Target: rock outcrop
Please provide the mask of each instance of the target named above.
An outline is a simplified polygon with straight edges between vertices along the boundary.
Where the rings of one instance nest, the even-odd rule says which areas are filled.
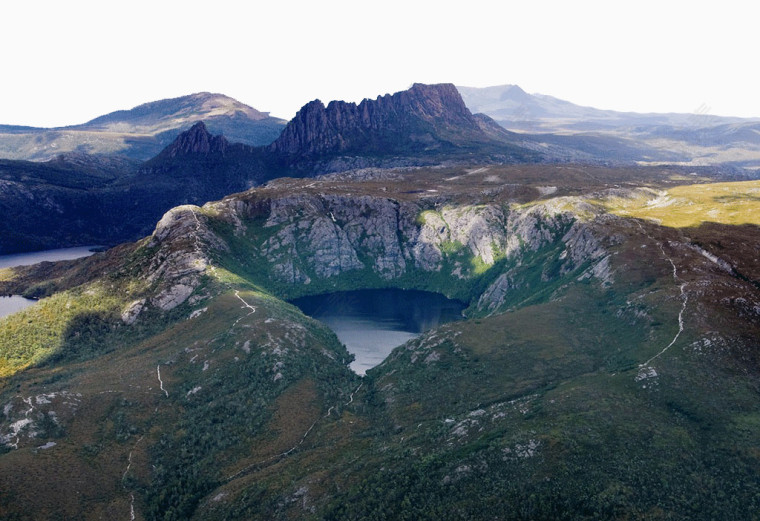
[[[200,277],[206,270],[210,263],[209,253],[213,251],[226,250],[228,246],[208,228],[205,218],[198,207],[188,205],[175,208],[166,213],[159,223],[148,245],[150,247],[158,247],[158,252],[154,255],[148,278],[149,282],[159,284],[161,291],[150,300],[152,304],[164,310],[170,310],[187,300],[200,282]]]
[[[324,189],[293,190],[274,183],[268,187],[237,194],[203,206],[183,205],[166,212],[143,247],[150,251],[149,262],[141,270],[149,292],[138,295],[121,311],[123,323],[133,324],[146,306],[168,311],[193,298],[203,276],[213,273],[212,261],[233,257],[252,268],[262,284],[284,287],[317,284],[312,291],[323,291],[349,284],[353,287],[392,285],[432,289],[472,300],[474,310],[483,314],[496,313],[514,304],[519,292],[563,278],[593,278],[605,286],[613,281],[608,247],[615,243],[595,222],[614,218],[574,196],[535,201],[527,205],[472,200],[469,204],[444,197],[402,197],[369,190]]]
[[[222,218],[242,233],[262,239],[252,245],[252,252],[270,272],[274,281],[287,284],[311,284],[317,281],[324,282],[345,275],[356,279],[395,281],[425,280],[433,274],[466,284],[487,273],[501,261],[505,261],[497,271],[489,273],[490,286],[484,288],[476,307],[486,313],[501,309],[510,296],[509,291],[518,287],[526,274],[520,270],[524,257],[546,250],[546,268],[541,276],[543,281],[570,275],[595,277],[602,282],[609,282],[609,263],[597,265],[606,259],[607,251],[590,223],[576,219],[570,207],[549,201],[526,207],[485,204],[455,205],[361,194],[315,193],[295,194],[291,192],[265,197],[251,192],[211,204],[218,218]],[[257,221],[258,232],[242,223]]]
[[[197,206],[186,205],[174,208],[165,214],[156,226],[154,233],[141,247],[151,252],[150,261],[145,267],[142,276],[150,289],[146,297],[131,302],[121,312],[122,322],[127,325],[134,324],[148,304],[167,312],[187,301],[195,291],[211,263],[210,254],[215,251],[228,251],[228,245],[209,229],[207,218]]]
[[[209,133],[204,122],[200,121],[193,125],[190,129],[182,133],[166,148],[162,152],[160,156],[171,157],[175,157],[188,154],[207,154],[216,153],[223,154],[229,146],[229,142],[224,137],[220,135],[215,136]]]
[[[489,137],[483,131],[479,123],[465,106],[456,88],[450,84],[427,85],[414,84],[410,89],[390,95],[379,96],[376,100],[365,99],[359,104],[333,100],[326,106],[318,99],[304,106],[288,124],[278,139],[268,148],[275,153],[287,156],[315,156],[329,154],[346,154],[375,153],[390,154],[415,150],[437,149],[467,141],[488,141]]]

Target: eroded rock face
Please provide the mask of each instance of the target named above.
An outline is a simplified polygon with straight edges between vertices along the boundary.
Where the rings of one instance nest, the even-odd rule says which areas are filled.
[[[175,208],[166,213],[158,224],[150,241],[149,246],[159,246],[159,251],[155,254],[148,279],[151,283],[157,283],[162,289],[150,300],[151,304],[165,311],[170,310],[186,301],[200,282],[200,276],[210,264],[205,247],[219,248],[224,244],[205,224],[205,217],[200,215],[200,208],[187,205]]]
[[[325,200],[333,225],[344,230],[352,248],[368,257],[368,267],[385,279],[397,278],[405,273],[407,268],[406,262],[413,257],[404,244],[414,239],[417,232],[413,217],[419,212],[417,205],[403,205],[391,199],[366,196],[352,197],[350,202],[344,197],[329,196]]]
[[[157,307],[165,311],[171,310],[186,301],[193,292],[198,281],[192,280],[184,279],[187,284],[182,283],[174,285],[164,290],[150,301]]]
[[[163,243],[170,243],[175,244],[179,241],[184,240],[191,241],[193,246],[198,248],[198,240],[216,249],[228,249],[224,242],[208,228],[207,221],[200,208],[194,205],[182,205],[168,210],[157,224],[148,246],[153,246]]]
[[[406,149],[412,142],[422,148],[435,145],[439,141],[451,138],[452,129],[455,133],[482,139],[489,138],[465,105],[457,89],[451,84],[426,85],[414,84],[410,89],[390,95],[380,96],[375,100],[365,99],[359,104],[333,100],[326,106],[318,99],[305,105],[288,124],[278,139],[270,145],[270,151],[285,155],[313,156],[334,153],[349,153],[353,151],[389,151],[395,148]]]
[[[291,193],[268,199],[265,205],[259,200],[250,203],[256,210],[234,197],[224,201],[224,208],[215,202],[215,208],[229,223],[238,223],[253,214],[263,218],[267,237],[261,244],[259,252],[279,281],[294,284],[309,284],[314,278],[327,279],[353,271],[369,270],[383,279],[391,281],[413,271],[434,273],[445,269],[454,277],[466,279],[486,270],[501,259],[510,259],[519,266],[521,256],[558,242],[564,245],[560,275],[569,273],[585,263],[598,261],[606,255],[606,251],[587,224],[578,221],[562,206],[549,202],[525,208],[511,208],[497,204],[451,206],[368,195]],[[503,304],[510,290],[519,284],[509,272],[494,281],[481,297],[478,306],[484,310],[494,310]],[[608,277],[610,273],[600,266],[588,276]],[[243,214],[231,219],[227,213]]]
[[[492,283],[480,297],[477,305],[478,309],[490,312],[494,311],[507,300],[508,292],[518,287],[515,283],[510,273],[503,273]]]
[[[146,246],[148,248],[157,248],[152,257],[146,276],[148,283],[156,286],[152,297],[133,302],[122,312],[122,321],[126,324],[133,324],[148,303],[164,311],[171,310],[188,300],[200,283],[201,277],[210,266],[209,252],[216,250],[226,251],[229,249],[225,242],[209,229],[207,219],[198,206],[186,205],[174,208],[167,212],[158,223]]]
[[[470,207],[445,209],[440,213],[447,224],[451,239],[466,246],[475,257],[479,257],[487,265],[492,265],[497,255],[505,250],[507,235],[506,237],[507,217],[503,209],[498,206],[484,206],[480,207]]]
[[[578,220],[567,205],[551,200],[523,207],[498,204],[448,205],[440,201],[390,198],[379,195],[282,191],[266,195],[253,192],[209,204],[205,210],[192,206],[177,207],[166,214],[158,224],[147,246],[155,248],[147,280],[157,288],[147,303],[163,310],[169,310],[185,302],[192,295],[210,264],[210,251],[229,251],[227,244],[210,230],[205,212],[232,226],[233,234],[251,239],[251,254],[267,265],[272,277],[281,283],[302,285],[355,272],[360,277],[371,275],[390,282],[408,275],[415,277],[436,273],[465,281],[485,273],[501,260],[505,261],[501,273],[493,273],[492,281],[479,297],[476,306],[482,312],[497,312],[510,300],[511,292],[525,284],[520,269],[524,256],[547,247],[556,258],[540,275],[543,281],[572,273],[609,283],[612,276],[607,248],[597,237],[590,222]],[[137,306],[124,311],[124,322],[132,323],[143,308]]]
[[[140,299],[129,304],[124,310],[121,315],[121,318],[124,324],[131,325],[135,323],[138,317],[145,305],[146,301],[145,299]]]
[[[265,227],[280,227],[278,231],[262,245],[261,253],[275,266],[275,271],[286,275],[283,280],[294,281],[305,278],[297,264],[301,263],[320,277],[329,278],[351,270],[360,270],[369,267],[384,278],[391,279],[402,275],[406,268],[406,259],[411,258],[410,253],[403,248],[399,237],[408,239],[416,232],[412,216],[418,213],[418,207],[404,208],[393,200],[366,196],[347,196],[327,195],[323,196],[290,196],[274,200]],[[360,260],[360,256],[371,258],[370,262]]]
[[[352,246],[344,229],[334,224],[327,218],[321,217],[311,221],[305,238],[303,252],[306,261],[320,277],[327,278],[337,275],[346,271],[363,268],[365,266],[359,261],[356,250]]]

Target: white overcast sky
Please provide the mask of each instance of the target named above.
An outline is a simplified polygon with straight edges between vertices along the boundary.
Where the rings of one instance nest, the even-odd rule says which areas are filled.
[[[527,1],[320,1],[134,0],[127,2],[72,0],[8,0],[0,6],[0,124],[51,126],[81,123],[102,114],[159,99],[203,91],[220,92],[287,120],[304,104],[313,99],[355,101],[405,89],[415,82],[432,83],[444,82],[477,87],[516,83],[525,89],[600,108],[646,112],[695,112],[760,118],[760,71],[758,67],[758,9],[749,1]]]

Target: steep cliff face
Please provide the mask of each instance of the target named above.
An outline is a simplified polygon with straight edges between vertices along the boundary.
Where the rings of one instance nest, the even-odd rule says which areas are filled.
[[[517,204],[480,197],[468,202],[457,201],[452,194],[429,197],[401,192],[386,195],[356,183],[338,181],[339,189],[327,188],[328,181],[298,181],[306,187],[321,183],[325,188],[299,189],[293,182],[286,181],[235,195],[200,207],[192,205],[177,206],[164,214],[150,237],[138,245],[136,252],[150,260],[139,264],[138,270],[141,290],[133,294],[119,311],[123,324],[134,325],[146,310],[168,311],[204,297],[197,292],[206,276],[214,276],[214,265],[234,271],[244,270],[253,281],[279,294],[290,296],[344,288],[395,286],[434,290],[469,301],[473,313],[492,314],[516,304],[522,295],[571,277],[591,278],[604,285],[612,282],[608,249],[616,240],[597,228],[596,221],[617,218],[600,212],[578,198],[556,198]]]
[[[329,288],[347,278],[365,285],[391,285],[414,286],[446,292],[467,299],[478,297],[476,307],[479,312],[491,312],[503,308],[510,299],[509,288],[530,285],[525,273],[537,271],[522,267],[528,257],[539,264],[538,272],[545,282],[587,270],[589,275],[605,283],[610,277],[608,271],[593,268],[605,259],[606,250],[588,223],[579,221],[569,208],[550,201],[523,208],[494,204],[439,204],[418,200],[404,200],[376,195],[322,193],[286,194],[263,198],[250,194],[231,197],[208,207],[219,217],[234,225],[238,235],[252,240],[250,254],[258,269],[268,272],[269,284],[294,285],[309,293],[308,286]],[[242,223],[257,222],[254,228]]]
[[[428,85],[414,84],[409,90],[379,97],[375,100],[364,99],[360,104],[332,101],[325,107],[321,101],[315,100],[304,106],[286,127],[279,138],[270,146],[270,150],[283,155],[315,156],[321,154],[372,152],[392,153],[400,151],[435,149],[471,141],[489,141],[488,137],[481,129],[477,121],[466,107],[455,87],[450,84]]]

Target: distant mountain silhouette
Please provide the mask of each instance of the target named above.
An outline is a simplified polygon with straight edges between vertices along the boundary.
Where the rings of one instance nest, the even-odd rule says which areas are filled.
[[[73,152],[100,155],[118,155],[138,160],[146,160],[156,155],[176,138],[179,133],[190,128],[195,122],[204,121],[212,133],[224,135],[229,141],[257,146],[269,144],[279,135],[286,122],[250,107],[224,95],[204,92],[181,97],[146,103],[129,110],[121,110],[104,115],[83,124],[51,129],[13,126],[0,126],[0,157],[9,159],[46,160],[63,153]]]
[[[326,107],[319,99],[306,104],[287,125],[278,139],[268,147],[269,151],[288,161],[295,163],[335,156],[403,157],[413,156],[442,158],[477,151],[484,153],[502,152],[519,155],[521,159],[534,159],[534,153],[512,147],[506,140],[510,137],[507,133],[496,134],[483,130],[483,117],[477,118],[468,110],[456,88],[451,84],[424,85],[415,83],[409,90],[381,96],[374,100],[366,99],[359,104],[333,100]]]

